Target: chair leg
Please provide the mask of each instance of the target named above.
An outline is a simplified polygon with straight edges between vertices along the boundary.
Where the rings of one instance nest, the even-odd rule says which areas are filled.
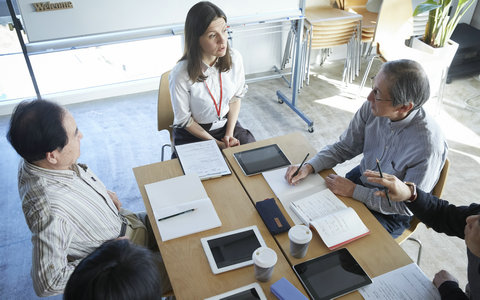
[[[165,144],[162,146],[161,153],[161,161],[164,161],[164,157],[165,147],[167,147],[167,146],[171,148],[172,146],[169,144]]]
[[[419,247],[418,251],[417,262],[418,267],[420,264],[421,255],[422,251],[422,245],[421,241],[417,239],[412,237],[408,237],[407,239],[413,241],[417,243]]]
[[[358,97],[360,96],[364,86],[365,86],[366,81],[370,71],[372,65],[375,58],[379,58],[379,57],[375,55],[370,60],[365,71],[360,87],[360,89],[358,93]]]

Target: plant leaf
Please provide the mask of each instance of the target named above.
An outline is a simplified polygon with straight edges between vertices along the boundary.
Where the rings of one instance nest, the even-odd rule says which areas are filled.
[[[413,15],[414,16],[436,9],[442,5],[438,3],[433,0],[428,0],[424,2],[419,4],[415,9]]]

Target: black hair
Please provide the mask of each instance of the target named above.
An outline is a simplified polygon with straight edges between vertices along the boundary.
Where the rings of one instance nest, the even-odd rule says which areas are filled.
[[[194,82],[203,82],[207,77],[203,75],[202,66],[202,50],[198,39],[206,32],[211,22],[218,18],[223,18],[227,23],[227,17],[223,11],[213,3],[206,1],[202,1],[191,7],[187,15],[184,28],[185,44],[184,53],[180,61],[187,60],[187,69],[190,79]],[[216,66],[221,72],[225,72],[231,69],[232,62],[229,45],[227,41],[227,50],[224,56],[219,58]]]
[[[68,137],[65,129],[63,125],[63,121],[66,110],[59,105],[53,102],[45,100],[25,100],[18,104],[15,108],[11,116],[9,129],[7,133],[7,139],[19,155],[27,161],[31,163],[44,159],[47,153],[57,149],[62,150],[64,146],[68,143]]]
[[[414,109],[421,107],[430,97],[430,86],[428,76],[420,64],[416,61],[405,59],[399,59],[401,60],[390,61],[382,65],[381,70],[389,78],[390,84],[389,92],[393,102],[392,101],[393,106],[406,105],[411,102],[414,104]]]
[[[64,300],[143,300],[158,299],[162,296],[160,272],[157,265],[154,260],[152,252],[145,248],[132,244],[128,239],[122,239],[118,240],[107,241],[80,262],[68,280],[64,293]]]

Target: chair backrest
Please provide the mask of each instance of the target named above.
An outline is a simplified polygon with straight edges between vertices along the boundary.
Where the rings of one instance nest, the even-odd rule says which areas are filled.
[[[404,45],[404,41],[412,35],[413,31],[413,10],[411,1],[401,0],[383,0],[378,16],[374,37],[374,41],[383,47],[387,45]]]
[[[170,71],[166,71],[168,72],[163,73],[160,80],[158,96],[157,114],[157,118],[158,132],[165,129],[169,131],[170,137],[172,140],[172,129],[171,124],[172,126],[174,120],[174,116],[169,88],[169,81],[168,76],[169,78]]]
[[[439,198],[442,196],[443,191],[446,181],[449,169],[449,164],[450,164],[448,159],[446,159],[445,163],[442,169],[438,180],[431,193],[435,196]]]
[[[441,197],[446,181],[447,175],[448,175],[449,165],[450,164],[448,159],[446,159],[445,163],[442,169],[438,180],[431,193],[435,196],[437,197]],[[395,239],[399,244],[401,243],[409,237],[416,229],[420,221],[415,215],[410,222],[410,227],[403,232],[400,236]]]

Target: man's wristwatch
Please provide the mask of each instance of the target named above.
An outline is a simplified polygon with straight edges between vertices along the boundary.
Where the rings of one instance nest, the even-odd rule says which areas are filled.
[[[411,195],[409,199],[404,202],[410,203],[416,200],[417,196],[417,191],[416,184],[412,182],[403,182],[410,188],[411,192]]]

